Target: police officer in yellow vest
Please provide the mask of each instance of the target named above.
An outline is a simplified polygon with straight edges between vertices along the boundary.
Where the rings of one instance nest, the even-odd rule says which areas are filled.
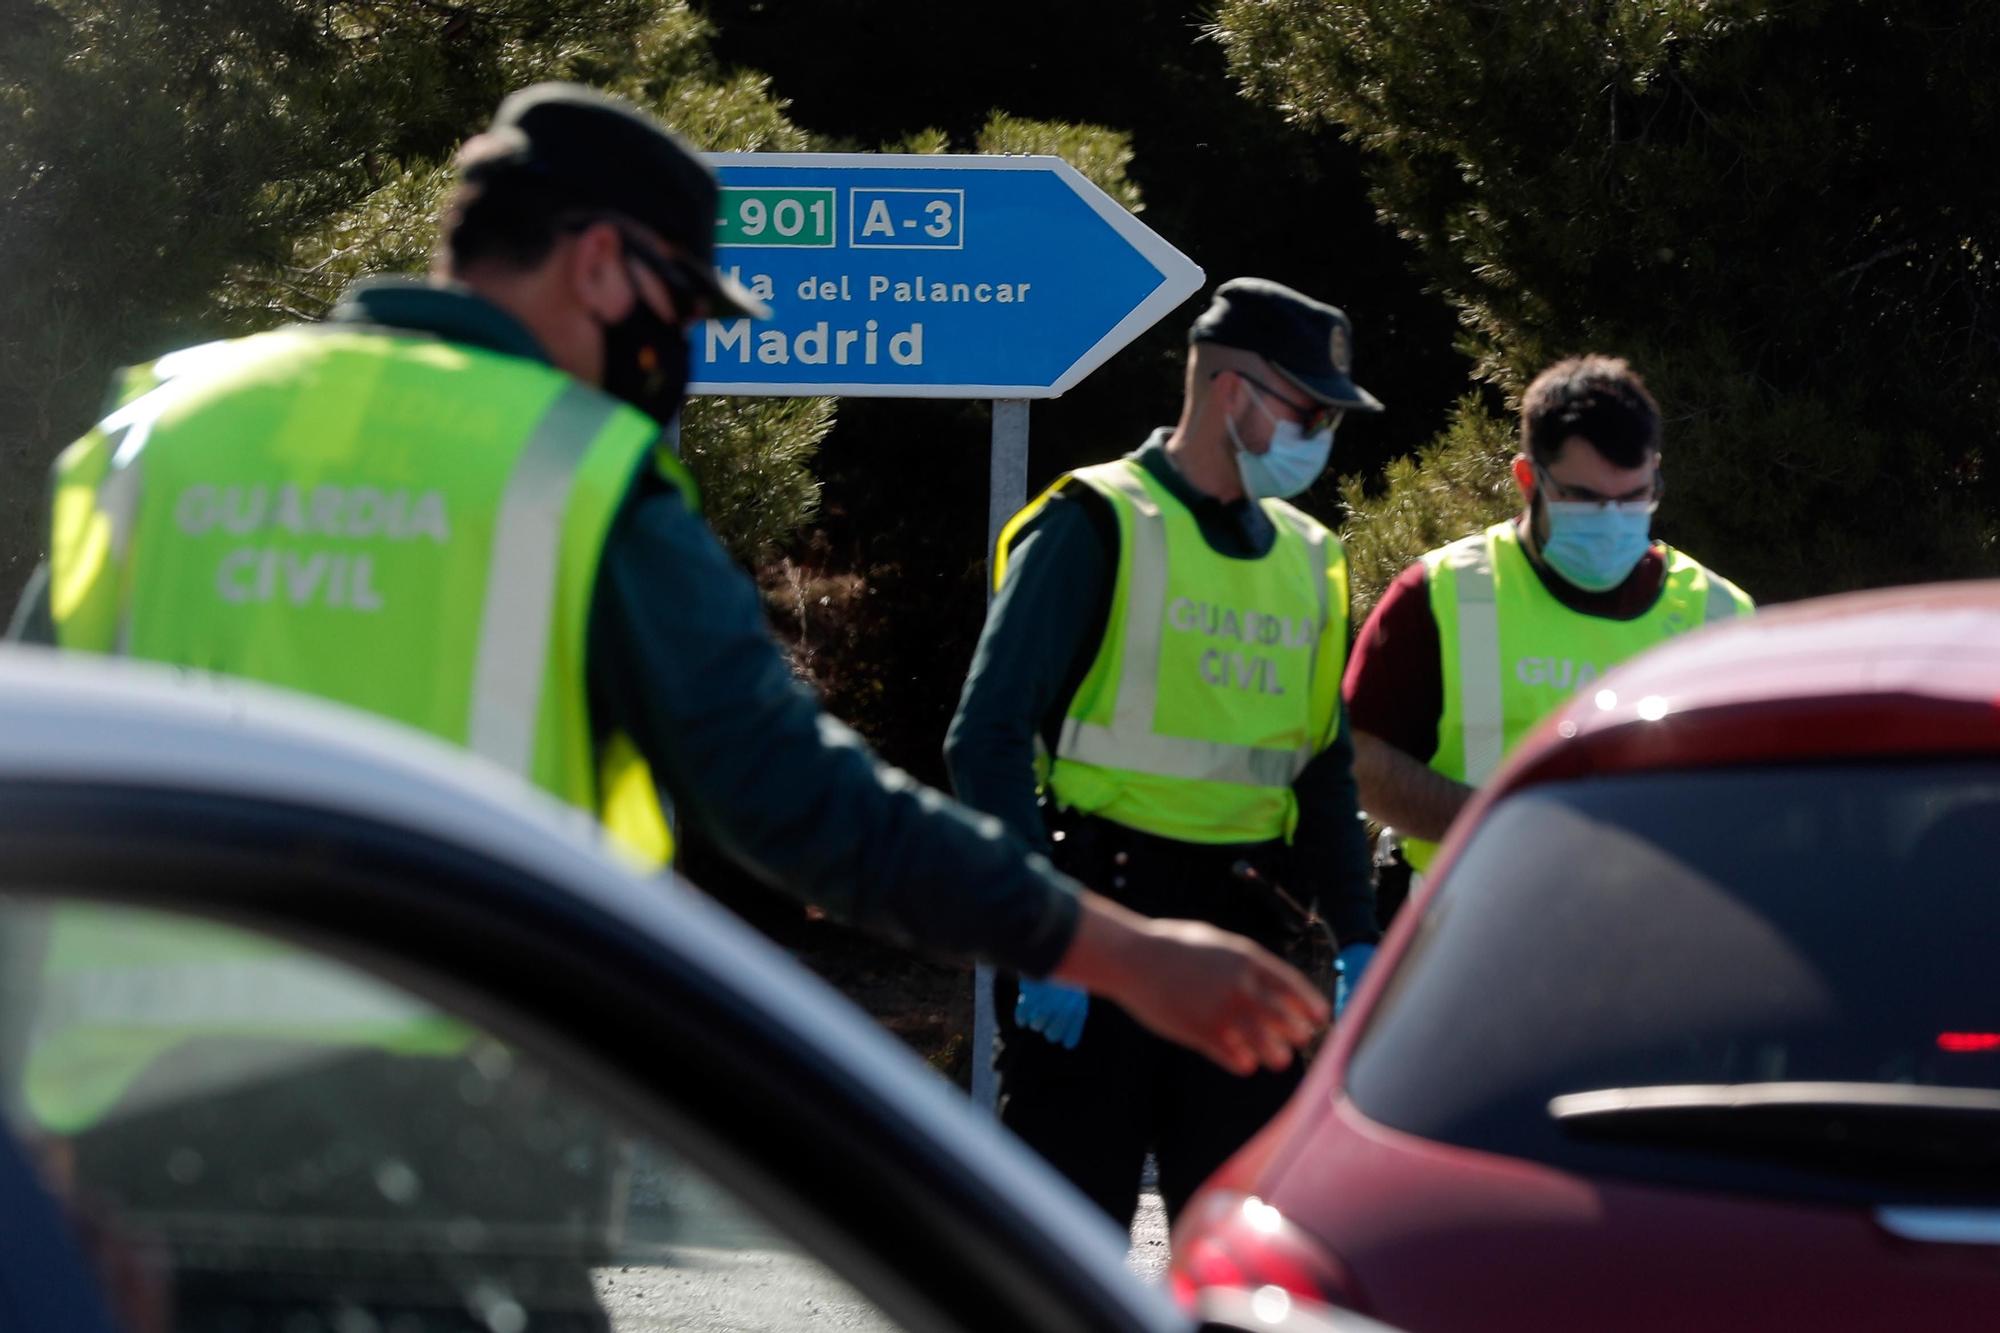
[[[958,795],[1039,843],[1080,880],[1149,916],[1198,916],[1282,949],[1324,932],[1323,909],[1348,960],[1359,962],[1377,936],[1338,687],[1347,639],[1347,568],[1338,538],[1287,501],[1323,470],[1342,413],[1381,409],[1350,377],[1352,329],[1342,312],[1268,280],[1228,281],[1193,326],[1181,420],[1122,459],[1067,474],[1005,527],[994,566],[996,595],[946,748]],[[1155,1151],[1168,1215],[1284,1102],[1297,1071],[1232,1078],[1157,1041],[1116,1004],[1034,977],[999,979],[1001,1117],[1121,1223],[1134,1212],[1143,1157]]]
[[[1545,370],[1527,389],[1521,409],[1521,449],[1512,471],[1527,508],[1517,516],[1426,555],[1392,582],[1357,638],[1344,685],[1356,748],[1355,770],[1365,810],[1398,833],[1409,865],[1421,872],[1458,811],[1534,724],[1613,666],[1670,637],[1752,612],[1752,602],[1739,588],[1678,550],[1650,538],[1650,525],[1664,491],[1659,408],[1639,376],[1623,360],[1596,355],[1565,360]]]

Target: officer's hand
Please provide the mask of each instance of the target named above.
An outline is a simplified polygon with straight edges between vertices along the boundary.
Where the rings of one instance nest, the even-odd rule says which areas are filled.
[[[1330,1004],[1303,976],[1251,941],[1199,922],[1149,920],[1092,893],[1085,893],[1076,934],[1054,974],[1118,1002],[1140,1023],[1162,1037],[1193,1049],[1232,1072],[1246,1076],[1259,1068],[1284,1069],[1330,1018]]]
[[[1088,1006],[1088,993],[1080,989],[1058,983],[1024,978],[1020,982],[1015,1014],[1017,1024],[1041,1034],[1051,1042],[1067,1049],[1074,1049],[1079,1041]]]
[[[1375,954],[1377,945],[1357,942],[1347,945],[1340,950],[1337,959],[1338,976],[1334,1009],[1336,1017],[1343,1013],[1353,993],[1358,989],[1365,971]]]

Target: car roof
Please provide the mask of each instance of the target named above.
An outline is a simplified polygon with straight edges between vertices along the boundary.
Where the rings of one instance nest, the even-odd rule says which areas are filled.
[[[154,665],[0,644],[0,781],[142,788],[278,802],[335,812],[468,847],[558,887],[725,984],[818,1050],[977,1171],[991,1194],[1038,1223],[1075,1262],[1101,1275],[1101,1285],[1126,1291],[1151,1326],[1178,1327],[1178,1317],[1163,1297],[1129,1278],[1121,1238],[1040,1160],[851,1003],[741,921],[671,877],[638,875],[607,848],[596,821],[546,796],[506,771],[426,735],[350,709],[243,681]]]
[[[1492,786],[1494,796],[1530,783],[1594,773],[1741,763],[1911,755],[2000,754],[2000,581],[1885,589],[1792,603],[1671,641],[1615,669],[1584,688],[1519,747]]]

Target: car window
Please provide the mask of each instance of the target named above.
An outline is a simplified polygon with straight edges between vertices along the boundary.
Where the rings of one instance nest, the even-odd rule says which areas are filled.
[[[344,963],[237,928],[153,911],[0,899],[0,1085],[10,1126],[28,1148],[102,1268],[124,1275],[112,1294],[135,1328],[408,1333],[457,1330],[872,1329],[891,1326],[860,1294],[667,1144],[633,1134],[576,1086],[477,1025]]]
[[[1530,788],[1495,807],[1447,875],[1350,1063],[1346,1088],[1360,1109],[1385,1123],[1426,1137],[1580,1170],[1816,1196],[1925,1197],[1994,1191],[1990,1092],[2000,1088],[2000,997],[1987,944],[2000,934],[2000,765],[1913,763],[1643,774]],[[1607,1116],[1596,1122],[1558,1116],[1555,1099],[1592,1090],[1772,1085],[1807,1104]],[[1892,1114],[1860,1103],[1897,1102]]]

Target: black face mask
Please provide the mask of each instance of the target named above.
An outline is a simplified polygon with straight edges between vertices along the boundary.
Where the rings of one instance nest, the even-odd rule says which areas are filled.
[[[664,425],[670,423],[681,408],[690,371],[690,350],[683,330],[660,317],[638,292],[635,282],[633,309],[623,320],[604,325],[604,391],[640,409]]]

